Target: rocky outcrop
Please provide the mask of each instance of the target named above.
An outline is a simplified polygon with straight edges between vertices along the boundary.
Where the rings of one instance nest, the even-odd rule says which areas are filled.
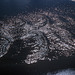
[[[8,57],[8,59],[12,59],[12,57],[14,61],[20,61],[17,63],[23,63],[32,64],[38,62],[39,60],[43,61],[41,60],[50,60],[48,61],[56,60],[63,56],[68,57],[72,56],[75,52],[75,35],[74,37],[75,25],[74,27],[75,22],[73,18],[68,16],[62,15],[57,14],[59,13],[53,13],[49,11],[51,10],[46,11],[42,11],[41,9],[41,11],[33,13],[30,13],[27,15],[22,14],[9,19],[7,19],[7,21],[2,22],[2,25],[0,29],[0,34],[1,32],[0,37],[1,37],[0,40],[1,40],[0,43],[0,55],[1,59],[4,58]],[[57,11],[57,8],[54,10]]]

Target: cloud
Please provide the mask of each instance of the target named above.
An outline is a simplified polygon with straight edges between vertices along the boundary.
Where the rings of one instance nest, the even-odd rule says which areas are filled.
[[[64,70],[57,72],[59,73],[53,74],[51,73],[47,73],[47,75],[75,75],[75,71],[74,70],[66,69],[68,70]]]
[[[71,0],[74,1],[75,1],[75,0]]]

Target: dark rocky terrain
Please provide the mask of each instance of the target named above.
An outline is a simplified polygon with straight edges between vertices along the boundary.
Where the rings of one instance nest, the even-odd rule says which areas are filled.
[[[5,18],[5,19],[0,21],[0,60],[1,70],[2,68],[4,69],[5,67],[5,71],[9,71],[13,73],[19,71],[17,72],[21,75],[20,73],[27,75],[34,74],[39,75],[43,73],[44,72],[53,71],[61,69],[71,68],[75,68],[75,32],[75,3],[71,1],[66,2],[65,0],[57,1],[57,3],[53,5],[47,7],[49,8],[43,8],[41,5],[39,10],[39,8],[36,10],[32,12],[19,14],[15,16]],[[9,68],[6,70],[7,66]],[[49,2],[54,2],[52,1],[51,1]],[[47,74],[48,75],[51,73]]]

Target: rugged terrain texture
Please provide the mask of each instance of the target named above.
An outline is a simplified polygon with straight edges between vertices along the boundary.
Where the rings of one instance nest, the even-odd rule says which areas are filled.
[[[15,63],[16,60],[16,63],[23,63],[32,64],[38,62],[40,60],[48,60],[50,61],[59,59],[59,57],[65,56],[63,57],[68,57],[72,56],[75,52],[75,18],[72,17],[75,16],[75,14],[73,10],[71,10],[71,9],[65,12],[65,9],[62,10],[58,8],[53,9],[54,11],[55,12],[48,10],[46,11],[40,10],[37,12],[29,13],[25,15],[26,14],[20,14],[16,16],[9,18],[5,21],[0,21],[0,27],[1,25],[0,30],[0,56],[1,58],[6,56],[9,60],[10,58],[9,62],[12,58]],[[68,12],[72,12],[72,14],[70,13]],[[71,14],[72,16],[69,15]]]

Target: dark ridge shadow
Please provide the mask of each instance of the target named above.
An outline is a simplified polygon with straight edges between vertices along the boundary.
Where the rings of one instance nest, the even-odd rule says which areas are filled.
[[[10,64],[4,65],[6,64],[0,64],[0,68],[1,72],[5,73],[6,71],[6,74],[10,74],[17,75],[15,74],[24,75],[40,75],[44,73],[51,72],[64,69],[71,68],[75,68],[75,59],[74,61],[75,57],[75,54],[74,56],[66,58],[64,57],[60,57],[59,60],[55,60],[50,62],[46,60],[44,61],[39,61],[35,64],[28,65],[26,64],[16,64],[18,65],[14,64]]]
[[[1,58],[0,61],[1,63],[8,64],[8,63],[12,64],[21,63],[22,61],[22,60],[26,59],[26,57],[29,52],[32,48],[30,47],[24,47],[24,44],[23,40],[16,40],[16,42],[15,40],[9,49],[8,53]]]
[[[75,40],[75,26],[73,25],[68,24],[65,26],[61,26],[61,28],[68,30],[71,34],[73,39],[74,38]]]

